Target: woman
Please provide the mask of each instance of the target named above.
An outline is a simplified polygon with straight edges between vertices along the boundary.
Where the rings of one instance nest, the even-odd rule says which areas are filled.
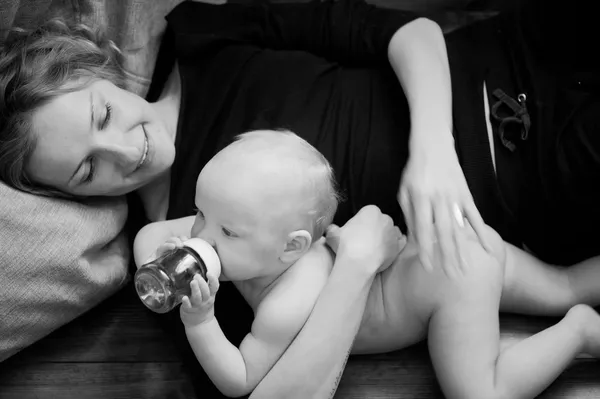
[[[401,178],[400,198],[409,230],[416,233],[425,266],[432,244],[431,231],[435,228],[449,264],[457,255],[453,241],[462,239],[453,233],[464,215],[477,227],[479,218],[458,163],[459,160],[483,219],[512,243],[526,245],[548,262],[570,264],[595,255],[592,209],[582,196],[567,197],[565,187],[583,190],[593,168],[586,167],[593,154],[577,146],[588,138],[545,129],[561,118],[567,128],[590,113],[589,102],[562,104],[551,95],[564,89],[553,83],[559,70],[548,70],[537,55],[518,47],[520,31],[505,31],[502,20],[488,21],[448,37],[448,63],[443,39],[436,25],[403,13],[373,9],[361,2],[348,1],[265,7],[183,4],[172,12],[147,102],[118,88],[114,59],[106,56],[108,43],[96,47],[86,31],[76,47],[66,37],[67,32],[30,37],[14,44],[32,49],[29,53],[7,50],[0,61],[3,145],[0,152],[2,179],[15,186],[79,196],[120,194],[138,191],[150,221],[193,214],[193,184],[203,164],[238,132],[260,128],[286,127],[307,139],[330,159],[348,199],[335,220],[340,225],[364,205],[374,203],[403,226],[402,213],[396,199]],[[377,267],[361,269],[355,263],[369,264],[366,251],[357,263],[339,254],[334,273],[302,333],[255,392],[280,392],[275,388],[302,392],[285,373],[318,377],[302,385],[305,398],[332,387],[361,320],[369,280]],[[230,301],[219,300],[223,313],[235,308],[235,317],[222,317],[224,330],[239,336],[246,331],[239,326],[247,308],[234,290],[221,289]],[[358,234],[364,225],[355,221],[341,232],[342,243],[355,242],[377,226]],[[588,212],[582,229],[574,212],[568,218],[554,212],[570,202],[579,213]],[[543,216],[552,215],[561,230],[573,227],[566,238],[549,228]],[[316,367],[305,354],[312,350],[331,359]],[[55,58],[55,64],[39,64],[40,54]],[[61,62],[74,48],[77,56],[69,64]],[[449,68],[454,78],[450,95]],[[53,88],[35,97],[46,85]],[[454,121],[449,108],[453,97]],[[80,62],[76,72],[67,68]],[[92,73],[104,79],[89,80]],[[572,174],[582,179],[572,183]]]
[[[455,215],[464,212],[477,231],[482,227],[482,220],[474,204],[453,149],[450,82],[443,39],[439,27],[428,20],[417,20],[401,31],[400,27],[414,19],[411,15],[397,12],[392,14],[351,1],[333,6],[332,4],[277,7],[280,20],[269,20],[266,12],[254,7],[254,16],[247,26],[251,29],[262,29],[261,24],[266,24],[260,38],[243,28],[235,28],[247,15],[246,6],[217,8],[195,11],[207,16],[198,34],[221,32],[235,41],[258,40],[262,46],[303,49],[344,62],[352,68],[362,65],[389,67],[388,58],[408,96],[411,109],[411,146],[416,156],[410,158],[400,193],[401,202],[412,226],[411,231],[415,233],[425,255],[431,252],[433,217],[437,220],[436,226],[445,252],[448,266],[453,268],[459,263],[451,241]],[[276,87],[276,79],[270,80],[271,88],[263,87],[262,97],[291,96],[300,86],[300,80],[293,85],[292,81],[303,76],[319,91],[321,104],[310,109],[302,105],[290,104],[285,112],[304,113],[303,118],[316,124],[326,106],[325,95],[351,96],[368,95],[371,71],[343,71],[343,79],[334,79],[334,71],[328,73],[322,60],[317,63],[313,54],[300,56],[304,61],[313,65],[310,73],[290,70],[291,58],[287,59],[282,66],[288,73],[279,77],[290,83],[288,87],[279,86],[279,92],[268,93]],[[66,156],[56,144],[54,134],[50,132],[46,135],[50,149],[45,148],[44,138],[38,138],[39,142],[31,156],[32,169],[25,174],[32,181],[72,195],[116,195],[139,188],[169,166],[172,149],[164,151],[165,162],[153,158],[153,164],[142,173],[136,174],[136,183],[130,184],[129,178],[119,183],[113,179],[110,185],[100,186],[102,182],[92,181],[83,186],[65,185],[66,181],[54,178],[65,173],[74,173],[77,165],[65,165],[69,171],[43,167],[54,149],[58,150],[57,157]],[[398,140],[408,135],[408,119],[399,117],[394,122],[384,115],[390,111],[381,109],[382,116],[356,113],[364,123],[351,132],[339,123],[327,126],[296,126],[300,134],[314,138],[328,136],[327,141],[320,144],[321,149],[333,156],[333,135],[339,140],[353,140],[339,144],[355,147],[362,145],[354,140],[365,140],[372,131],[386,131],[392,128],[397,130]],[[121,93],[105,84],[88,90],[102,92],[124,99],[122,103],[110,102],[103,115],[114,109],[118,115],[121,108],[146,109],[137,115],[129,115],[124,124],[143,121],[156,108],[155,118],[170,125],[157,133],[147,132],[151,143],[155,136],[172,141],[175,134],[179,103],[179,78],[174,75],[166,91],[173,90],[164,100],[145,107],[137,106],[132,96]],[[369,173],[378,174],[386,167],[395,169],[394,185],[388,186],[396,193],[404,162],[398,165],[378,165],[380,170],[366,171],[350,170],[346,159],[336,156],[340,175],[354,174],[343,184],[351,200],[340,215],[342,221],[359,208],[354,200],[366,195],[376,198],[383,198],[377,187],[367,187],[358,180],[358,175],[366,179]],[[166,217],[167,202],[157,198],[166,191],[153,189],[140,191],[153,220]],[[103,177],[103,157],[97,155],[94,162],[82,162],[94,152],[91,147],[88,154],[71,154],[69,158],[93,167]],[[219,131],[220,145],[230,139],[234,129],[248,130],[249,125],[238,119],[237,126],[220,126]],[[392,89],[389,107],[394,106],[401,112],[406,112],[400,86],[396,84]],[[195,53],[197,57],[212,58],[212,54],[205,54],[206,46],[193,40],[186,51]],[[42,75],[48,60],[35,61],[31,59],[31,69],[20,74]],[[137,141],[123,157],[133,156],[141,150],[141,128],[137,128]],[[72,101],[82,106],[87,102],[101,103],[101,98],[81,99],[82,93],[72,93]],[[65,134],[64,120],[49,106],[44,107],[60,126],[56,129]],[[403,224],[400,210],[392,196],[387,212],[395,214],[399,223]],[[270,56],[259,61],[273,70],[280,62]],[[347,82],[357,80],[363,84],[353,84],[354,93],[344,93],[341,89]],[[254,123],[268,115],[255,104],[256,112]],[[162,57],[156,70],[163,68],[172,69],[166,57]],[[352,35],[364,38],[346,46],[342,43]],[[68,98],[52,106],[64,109],[70,108]],[[173,14],[186,15],[184,8],[203,5],[185,4]],[[245,80],[250,83],[256,76],[244,68]],[[46,124],[47,114],[40,113],[33,117]],[[386,84],[389,78],[379,76],[375,86]],[[288,124],[288,119],[264,121],[271,123]],[[349,149],[357,157],[374,156]],[[167,143],[157,142],[152,148],[164,148]],[[349,102],[341,100],[337,102],[340,107],[349,106]],[[176,55],[182,68],[184,53]],[[205,74],[194,73],[194,80],[202,79]],[[203,101],[197,92],[193,98],[196,103]],[[331,35],[328,42],[321,41],[325,33]],[[350,192],[350,187],[357,187],[362,193]],[[377,165],[370,159],[365,159],[367,165]],[[165,108],[174,112],[162,114],[161,109]],[[224,20],[216,26],[209,21]],[[151,100],[158,99],[153,91],[150,95]],[[439,116],[434,119],[430,118],[430,112]],[[159,83],[155,83],[154,90],[160,90]],[[430,266],[426,255],[423,264]],[[269,76],[264,68],[260,71],[265,76]],[[118,126],[121,132],[129,126]],[[368,203],[368,198],[362,198],[361,203]],[[225,62],[222,56],[215,61]],[[281,36],[275,29],[283,29]],[[231,78],[221,74],[222,80]],[[336,113],[340,116],[344,110],[340,109]],[[24,179],[16,176],[16,183]],[[152,126],[159,123],[153,122],[145,125]],[[206,114],[219,111],[211,109]],[[406,155],[400,155],[401,159],[406,160]],[[383,102],[385,97],[377,95]],[[37,170],[44,172],[37,176]],[[308,25],[302,21],[312,21]],[[196,85],[205,83],[192,82]]]

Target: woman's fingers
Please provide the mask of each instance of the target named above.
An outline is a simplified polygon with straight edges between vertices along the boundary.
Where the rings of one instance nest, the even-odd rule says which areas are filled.
[[[326,242],[333,252],[336,254],[339,246],[341,228],[333,223],[326,228],[325,233]]]
[[[434,269],[431,260],[433,249],[433,245],[435,238],[433,226],[433,219],[432,206],[427,197],[422,195],[411,196],[411,200],[414,211],[413,215],[414,219],[415,230],[412,232],[415,236],[419,250],[419,256],[422,263],[426,270],[430,271]]]
[[[451,277],[455,276],[458,270],[458,258],[455,237],[455,222],[451,214],[451,208],[446,200],[438,200],[434,206],[435,227],[438,240],[438,244],[441,252],[441,266],[447,275]]]
[[[437,239],[441,254],[441,266],[449,276],[465,270],[469,266],[461,249],[461,239],[460,235],[464,228],[471,225],[481,244],[488,252],[493,250],[486,240],[486,226],[470,195],[466,201],[451,201],[452,196],[442,196],[440,200],[433,201],[434,196],[423,193],[413,189],[409,185],[401,187],[398,198],[410,234],[413,234],[419,249],[419,256],[424,268],[430,272],[437,265],[433,265],[434,253],[434,245]]]
[[[405,187],[402,187],[399,196],[399,202],[404,216],[405,222],[407,226],[409,232],[414,232],[415,228],[413,214],[414,210],[410,199],[410,195],[408,191]]]
[[[489,252],[494,251],[491,245],[486,239],[486,233],[487,227],[477,208],[472,200],[464,207],[465,211],[465,215],[469,223],[477,235],[480,242],[483,247]]]

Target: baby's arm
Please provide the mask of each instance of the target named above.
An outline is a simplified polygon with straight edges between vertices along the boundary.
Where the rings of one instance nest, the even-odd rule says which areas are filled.
[[[314,256],[307,254],[292,267],[311,269],[314,273],[303,271],[302,276],[297,275],[288,276],[287,286],[275,286],[258,307],[250,333],[246,335],[239,348],[230,343],[223,333],[213,312],[206,318],[195,318],[188,313],[189,307],[184,299],[181,311],[188,341],[204,370],[218,389],[225,395],[235,397],[250,393],[276,363],[302,328],[309,316],[329,273],[330,264],[306,264],[306,262],[331,262],[328,254]],[[210,289],[211,284],[199,280],[200,290],[203,296],[212,295],[214,290]]]
[[[223,333],[215,317],[203,323],[195,325],[188,324],[185,329],[188,340],[198,360],[209,377],[219,390],[225,395],[231,397],[238,397],[250,393],[257,385],[281,356],[300,330],[308,315],[303,315],[286,308],[292,304],[288,304],[284,310],[284,304],[272,304],[271,309],[261,309],[257,314],[250,333],[246,335],[239,348],[230,343]]]
[[[148,261],[153,255],[157,249],[171,237],[189,236],[196,216],[189,216],[187,217],[171,220],[156,222],[145,225],[137,234],[134,241],[133,251],[135,263],[138,268]]]

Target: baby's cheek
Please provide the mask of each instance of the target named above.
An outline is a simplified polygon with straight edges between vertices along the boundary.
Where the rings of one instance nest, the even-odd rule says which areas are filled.
[[[196,218],[192,227],[191,232],[191,237],[196,238],[198,237],[201,231],[202,227],[200,225],[199,227],[198,218]]]

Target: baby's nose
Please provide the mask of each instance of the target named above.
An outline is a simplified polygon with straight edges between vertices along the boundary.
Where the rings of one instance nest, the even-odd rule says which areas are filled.
[[[206,233],[206,229],[204,229],[201,233],[196,236],[199,238],[200,238],[205,241],[215,249],[216,249],[215,240],[210,236]]]

